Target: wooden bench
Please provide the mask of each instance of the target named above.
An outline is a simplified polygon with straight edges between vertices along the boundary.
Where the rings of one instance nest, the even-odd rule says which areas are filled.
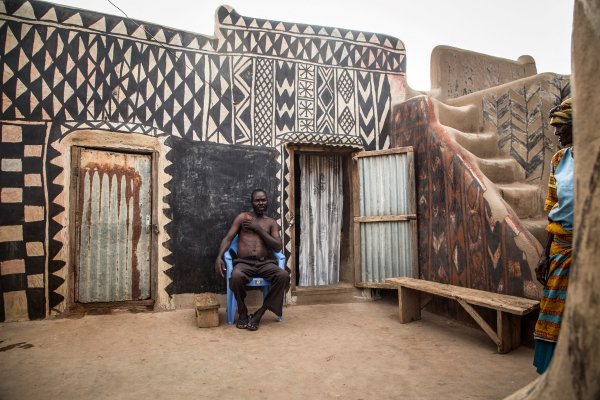
[[[500,353],[507,353],[520,345],[521,333],[521,317],[533,311],[539,307],[539,301],[501,294],[418,279],[403,277],[386,279],[386,282],[398,287],[399,309],[399,317],[402,324],[421,319],[421,308],[435,295],[456,300],[473,318],[477,323],[496,344]],[[471,305],[486,307],[497,311],[497,328],[495,332]],[[430,298],[422,302],[421,292],[428,293]]]

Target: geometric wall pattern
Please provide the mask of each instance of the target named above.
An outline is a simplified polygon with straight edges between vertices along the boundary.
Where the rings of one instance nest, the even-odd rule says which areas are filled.
[[[218,12],[219,25],[218,34],[218,51],[225,53],[243,54],[248,53],[277,58],[337,66],[347,69],[357,69],[387,72],[395,74],[404,74],[406,61],[404,45],[400,40],[385,35],[360,32],[336,28],[312,26],[303,24],[279,22],[241,16],[229,7],[219,7]]]
[[[533,184],[541,184],[547,181],[550,160],[559,148],[558,144],[553,135],[553,129],[549,124],[547,116],[549,109],[559,104],[564,99],[570,96],[570,86],[568,78],[560,75],[550,77],[518,86],[512,86],[504,92],[484,96],[482,100],[484,126],[486,130],[496,132],[498,136],[498,146],[502,154],[509,155],[516,160],[525,172],[527,182]]]
[[[0,120],[7,131],[22,129],[19,143],[16,134],[6,133],[6,142],[2,142],[1,191],[2,218],[0,222],[0,246],[3,250],[0,268],[2,303],[0,319],[40,318],[63,300],[57,289],[61,286],[60,233],[63,228],[54,218],[65,211],[64,206],[54,201],[66,189],[53,181],[61,174],[64,161],[56,162],[55,140],[80,127],[180,137],[184,140],[275,147],[290,141],[312,140],[316,143],[351,143],[367,149],[389,148],[390,78],[402,79],[405,73],[405,48],[400,40],[383,35],[242,17],[228,7],[219,7],[215,38],[135,22],[124,18],[59,6],[51,3],[12,0],[0,2],[0,77],[1,91]],[[286,182],[279,190],[285,206]],[[283,178],[284,156],[279,159]]]
[[[108,120],[147,125],[179,137],[223,143],[274,145],[274,135],[286,132],[318,132],[357,135],[365,138],[365,147],[378,147],[370,125],[361,124],[360,113],[382,103],[389,103],[389,75],[404,75],[404,63],[394,63],[395,69],[389,66],[390,61],[405,53],[400,41],[381,35],[365,35],[359,32],[327,29],[311,38],[307,33],[318,28],[294,24],[288,29],[305,29],[300,33],[280,31],[290,24],[283,24],[271,34],[301,37],[292,48],[299,51],[297,58],[291,57],[278,40],[244,49],[241,55],[229,50],[224,37],[219,37],[216,44],[223,54],[211,48],[212,41],[197,35],[188,47],[182,41],[185,35],[150,25],[143,25],[153,38],[138,27],[135,31],[128,20],[69,9],[43,4],[11,1],[3,4],[6,14],[0,14],[0,50],[4,60],[0,65],[2,77],[2,115],[4,119],[51,120]],[[302,50],[314,46],[317,39],[321,50],[337,43],[344,43],[342,48],[369,55],[370,63],[349,63],[345,50],[324,58],[314,57]],[[389,112],[384,106],[367,118],[384,125]],[[244,32],[241,27],[220,24],[219,32]],[[365,80],[379,82],[369,94],[365,96]],[[262,56],[262,47],[270,47],[268,58]],[[326,31],[333,32],[340,37],[326,37]],[[263,20],[264,27],[274,23]],[[363,88],[359,89],[359,73]],[[55,22],[65,22],[58,28]],[[221,7],[219,13],[229,9]]]
[[[417,98],[398,105],[394,110],[392,128],[394,146],[414,146],[416,159],[415,167],[417,199],[419,274],[423,279],[499,293],[535,298],[538,294],[528,263],[523,253],[514,239],[520,232],[509,216],[499,222],[493,218],[491,208],[484,195],[487,187],[470,165],[450,144],[452,140],[435,118],[430,100],[425,98]]]
[[[0,320],[19,320],[45,317],[45,272],[46,258],[45,183],[42,175],[46,124],[22,124],[0,123],[0,302]]]
[[[64,284],[67,276],[67,262],[66,248],[62,238],[69,234],[67,227],[60,223],[63,219],[59,217],[67,211],[68,204],[66,203],[65,188],[62,184],[64,171],[70,161],[62,151],[58,145],[60,139],[72,132],[86,130],[106,131],[112,133],[131,134],[135,133],[154,137],[165,136],[165,133],[157,129],[134,123],[116,123],[108,121],[69,121],[69,122],[49,124],[46,141],[52,144],[46,148],[46,162],[44,170],[48,184],[47,189],[47,206],[49,218],[47,231],[48,253],[46,262],[47,268],[47,304],[48,312],[52,314],[61,312],[64,307],[63,303],[66,295],[67,285]],[[162,212],[166,215],[166,225],[170,222],[168,202]],[[166,184],[171,178],[166,170],[164,174]],[[167,169],[171,164],[163,160]],[[168,240],[169,236],[165,233],[164,240]],[[168,257],[169,252],[167,248],[165,252]],[[164,192],[168,196],[168,190]]]

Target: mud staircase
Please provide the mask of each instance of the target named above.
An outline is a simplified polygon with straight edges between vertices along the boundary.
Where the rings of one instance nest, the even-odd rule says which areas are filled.
[[[541,243],[545,243],[547,219],[543,209],[543,199],[545,195],[537,185],[527,183],[524,170],[514,158],[501,154],[498,145],[498,135],[494,132],[475,132],[478,127],[466,125],[463,121],[472,121],[477,119],[472,115],[466,119],[469,113],[480,113],[476,107],[468,106],[453,106],[442,103],[437,103],[437,110],[439,121],[454,138],[456,142],[473,155],[482,173],[494,184],[497,191],[502,198],[513,210],[519,218],[522,225],[527,230]]]

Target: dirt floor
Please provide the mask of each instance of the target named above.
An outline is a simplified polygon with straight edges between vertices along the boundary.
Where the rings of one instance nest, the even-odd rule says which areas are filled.
[[[239,330],[224,323],[225,316],[221,312],[221,327],[197,329],[193,310],[187,309],[172,312],[100,315],[80,318],[0,324],[0,399],[232,399],[236,398],[263,399],[500,399],[536,378],[532,364],[532,350],[524,347],[505,355],[497,354],[495,345],[483,332],[429,313],[423,313],[423,320],[404,325],[398,322],[396,303],[389,298],[376,302],[286,307],[284,311],[284,321],[278,324],[272,314],[265,316],[258,332]]]

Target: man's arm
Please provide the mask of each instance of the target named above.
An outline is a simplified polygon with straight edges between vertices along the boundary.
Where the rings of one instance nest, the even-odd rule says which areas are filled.
[[[226,268],[223,258],[224,253],[230,246],[232,240],[239,231],[241,224],[244,219],[243,213],[237,216],[234,220],[229,230],[226,235],[221,242],[219,249],[219,253],[215,262],[215,270],[221,277],[225,277],[224,273]]]
[[[269,231],[264,230],[256,221],[256,219],[251,220],[246,220],[242,222],[242,227],[251,230],[260,236],[268,248],[272,249],[277,252],[281,251],[283,247],[282,246],[281,239],[277,225],[276,221],[273,219],[270,220]]]
[[[271,230],[270,234],[273,239],[275,239],[275,242],[276,246],[271,247],[274,251],[278,252],[282,251],[283,247],[279,229],[277,224],[275,220],[273,220],[273,222],[271,226]]]

